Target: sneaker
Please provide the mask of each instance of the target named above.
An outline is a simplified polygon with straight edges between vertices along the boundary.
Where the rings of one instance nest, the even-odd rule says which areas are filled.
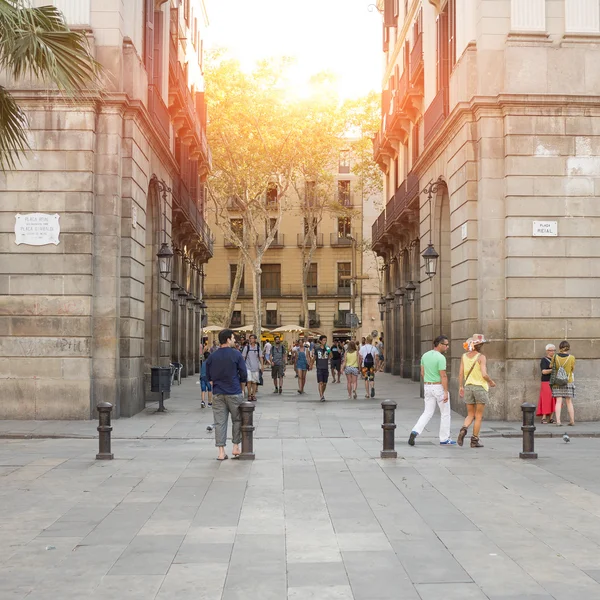
[[[326,401],[324,396],[320,398],[321,403],[322,402],[325,402]]]
[[[282,389],[280,386],[279,391],[279,392],[277,393],[282,394]]]
[[[418,433],[414,431],[412,431],[410,435],[408,440],[408,444],[411,446],[414,446],[415,444],[415,440],[418,435]]]
[[[201,408],[205,408],[206,405],[204,401],[202,401],[201,404]]]
[[[213,403],[212,405],[212,402],[208,402],[208,406],[211,407],[212,407]]]
[[[440,445],[455,445],[458,443],[450,438],[442,442],[440,442]]]
[[[275,387],[274,392],[276,395],[278,393],[278,389],[279,388]]]
[[[375,390],[374,385],[371,389],[371,398],[375,397]]]

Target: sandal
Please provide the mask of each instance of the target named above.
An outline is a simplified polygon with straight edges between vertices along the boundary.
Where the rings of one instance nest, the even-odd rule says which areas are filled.
[[[552,418],[550,418],[549,422],[550,424],[554,424],[555,422],[556,421]]]
[[[215,460],[222,461],[227,460],[229,458],[228,455],[224,455],[224,457],[222,458],[218,458]]]
[[[548,424],[548,423],[547,419],[543,418],[541,421],[541,424]]]

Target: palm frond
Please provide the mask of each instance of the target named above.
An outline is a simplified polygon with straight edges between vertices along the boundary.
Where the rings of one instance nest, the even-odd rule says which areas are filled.
[[[29,148],[26,133],[27,123],[27,119],[25,114],[5,88],[0,85],[0,170],[3,171],[15,168],[17,160],[22,153]]]

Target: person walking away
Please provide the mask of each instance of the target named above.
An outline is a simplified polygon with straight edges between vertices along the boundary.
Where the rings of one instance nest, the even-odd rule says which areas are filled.
[[[272,344],[267,340],[264,345],[263,350],[264,361],[268,363],[270,363],[271,357]]]
[[[339,346],[336,341],[331,347],[331,372],[333,383],[340,383],[341,367],[341,354]],[[337,382],[336,379],[336,371],[337,373]]]
[[[260,378],[261,372],[264,366],[262,350],[257,342],[257,338],[255,334],[251,334],[249,337],[249,344],[243,348],[242,355],[246,364],[248,372],[247,386],[248,388],[248,401],[256,401],[256,395]]]
[[[546,354],[540,361],[541,379],[540,391],[536,415],[542,417],[541,424],[553,423],[556,421],[551,417],[555,410],[555,405],[556,401],[553,396],[550,384],[550,379],[552,371],[552,365],[556,349],[555,344],[549,344],[545,346]]]
[[[376,348],[372,344],[372,336],[367,336],[365,343],[361,347],[359,351],[359,358],[365,384],[366,393],[365,398],[373,398],[375,395],[374,380],[376,364],[378,353]]]
[[[232,422],[232,437],[233,447],[232,454],[235,459],[240,454],[241,432],[241,417],[240,406],[244,399],[241,384],[247,380],[247,368],[240,352],[234,347],[235,343],[234,332],[228,328],[220,331],[218,337],[220,345],[219,349],[210,355],[206,362],[206,376],[213,389],[213,415],[215,426],[215,444],[218,449],[218,461],[226,460],[228,456],[225,452],[228,419],[230,415]]]
[[[561,427],[561,412],[563,399],[565,399],[570,420],[568,425],[573,426],[575,423],[573,401],[575,394],[574,374],[575,358],[570,352],[570,345],[568,341],[561,341],[559,345],[559,352],[554,357],[552,364],[553,371],[550,382],[552,387],[552,394],[556,401],[555,409],[556,419],[556,425]]]
[[[440,422],[439,435],[440,445],[455,445],[456,441],[452,440],[450,436],[451,415],[446,368],[446,359],[444,355],[447,351],[449,344],[447,336],[439,335],[433,342],[434,348],[421,356],[421,377],[424,383],[424,411],[412,430],[408,441],[409,445],[414,446],[416,437],[421,434],[434,414],[436,403],[440,412]]]
[[[342,367],[346,376],[347,380],[348,399],[357,398],[357,390],[359,370],[358,365],[358,354],[355,342],[349,341],[347,350],[344,355]]]
[[[283,378],[284,374],[286,355],[286,351],[279,337],[277,335],[274,339],[275,344],[271,350],[271,355],[272,377],[275,389],[274,393],[282,393]]]
[[[330,349],[326,346],[327,338],[324,334],[319,337],[319,345],[315,347],[312,358],[312,362],[316,363],[318,388],[319,388],[320,401],[325,403],[325,396],[324,396],[327,385],[329,373],[329,367]]]
[[[295,378],[298,378],[298,374],[296,366],[296,360],[297,354],[299,350],[299,342],[298,340],[294,340],[292,344],[292,354],[291,359],[295,374]]]
[[[205,408],[206,406],[205,398],[207,398],[209,407],[212,407],[212,388],[206,374],[206,363],[211,353],[208,350],[203,353],[203,360],[201,364],[200,380],[201,392],[201,408]]]
[[[381,336],[378,343],[377,342],[378,358],[378,366],[377,371],[379,372],[383,372],[385,363],[384,353],[384,349],[383,336]]]
[[[489,399],[489,387],[495,387],[495,383],[489,376],[487,372],[487,361],[482,351],[483,345],[487,342],[482,334],[475,334],[462,345],[468,351],[462,355],[459,373],[459,394],[467,406],[467,415],[458,435],[457,441],[458,445],[462,446],[469,427],[473,423],[473,434],[471,438],[471,448],[482,448],[479,438],[480,429],[486,403]]]
[[[298,394],[304,394],[304,389],[306,381],[306,372],[307,374],[309,360],[307,355],[310,344],[301,342],[299,343],[302,344],[299,348],[295,356],[295,368],[298,375]]]

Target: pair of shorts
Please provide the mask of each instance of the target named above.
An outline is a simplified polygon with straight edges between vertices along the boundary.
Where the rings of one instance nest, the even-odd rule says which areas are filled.
[[[250,383],[259,383],[260,379],[260,371],[248,371],[247,374],[247,382]]]
[[[204,378],[200,378],[201,392],[212,392],[212,388],[209,382]]]
[[[283,377],[283,373],[284,369],[283,365],[273,365],[271,370],[272,374],[272,377],[274,380]]]
[[[358,367],[347,367],[349,366],[345,367],[344,372],[347,376],[348,375],[358,376],[359,372],[359,371]]]
[[[379,360],[382,362],[384,360],[384,356],[383,354],[379,354]]]
[[[320,383],[327,383],[328,381],[329,373],[328,369],[317,369],[317,382]]]
[[[370,381],[374,381],[374,367],[363,367],[362,370],[362,374],[364,379]]]
[[[331,363],[331,368],[334,370],[338,370],[338,372],[341,368],[341,359],[339,360],[332,360]]]
[[[482,386],[478,385],[467,385],[464,389],[464,402],[467,404],[486,404],[489,399],[488,391]]]

